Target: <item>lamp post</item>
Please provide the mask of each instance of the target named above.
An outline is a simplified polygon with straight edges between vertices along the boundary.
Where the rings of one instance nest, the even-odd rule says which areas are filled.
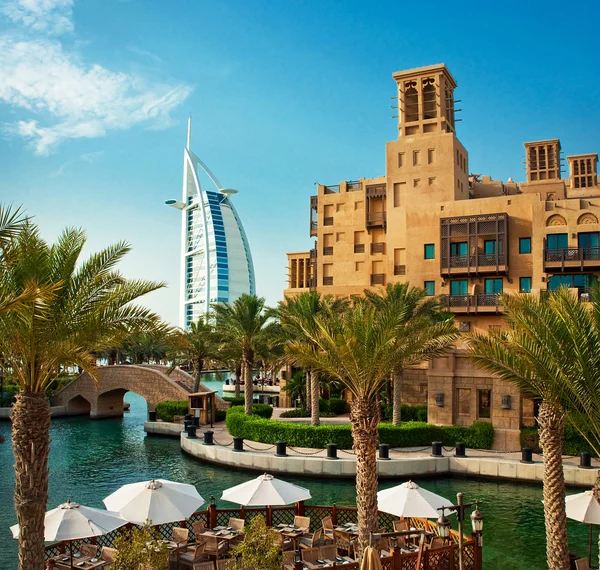
[[[473,532],[477,537],[479,547],[481,547],[481,536],[483,529],[483,515],[478,509],[479,501],[465,504],[463,501],[463,493],[457,493],[457,505],[446,506],[440,508],[441,514],[437,522],[438,533],[441,538],[445,539],[449,538],[451,525],[449,520],[445,515],[445,510],[456,512],[458,522],[459,544],[459,570],[463,570],[463,526],[465,514],[465,509],[475,506],[475,511],[472,512],[470,516]]]

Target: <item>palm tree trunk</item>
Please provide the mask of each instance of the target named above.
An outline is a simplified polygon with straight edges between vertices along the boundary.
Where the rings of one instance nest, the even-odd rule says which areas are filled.
[[[374,397],[354,398],[351,405],[351,413],[352,433],[356,458],[356,496],[358,527],[358,550],[360,554],[369,543],[370,534],[376,532],[378,528],[378,515],[377,496],[378,482],[376,452],[379,441],[377,426],[378,413]]]
[[[18,523],[20,528],[19,541],[19,570],[41,570],[44,566],[44,521],[48,495],[48,460],[50,444],[50,413],[48,401],[44,393],[21,392],[17,394],[11,417],[12,423],[12,438],[15,461],[15,483],[14,500]]]
[[[243,373],[245,385],[245,415],[251,415],[252,411],[253,401],[253,393],[252,370],[251,359],[248,354],[245,354],[243,358]]]
[[[570,567],[565,506],[565,486],[562,459],[562,448],[564,432],[564,417],[561,410],[547,402],[543,402],[540,406],[538,421],[540,429],[540,443],[544,458],[544,472],[543,489],[546,536],[547,563],[549,570],[563,570]]]
[[[311,392],[312,382],[312,371],[309,369],[307,369],[306,374],[306,384],[305,388],[306,396],[305,398],[306,402],[306,409],[312,416],[312,396]]]
[[[203,368],[204,361],[202,358],[198,358],[196,364],[196,369],[194,381],[194,393],[200,392],[199,391],[201,376]]]
[[[319,396],[320,392],[319,385],[319,377],[317,371],[311,371],[311,425],[316,426],[320,425],[319,406]]]
[[[403,371],[401,369],[393,371],[393,425],[398,426],[401,424],[401,407],[402,401],[401,392]]]

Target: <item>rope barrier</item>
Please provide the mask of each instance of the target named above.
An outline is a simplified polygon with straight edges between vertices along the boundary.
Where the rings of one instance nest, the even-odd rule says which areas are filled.
[[[315,455],[322,452],[325,449],[318,449],[317,451],[313,452],[303,452],[296,450],[298,449],[290,446],[288,446],[288,450],[289,449],[300,455],[309,456]]]
[[[220,443],[216,440],[213,437],[213,442],[217,445],[224,447],[228,447],[232,445],[233,445],[234,442],[233,441],[228,444],[224,444]]]
[[[244,440],[244,445],[250,449],[254,451],[267,451],[276,447],[275,445],[272,445],[268,447],[264,448],[257,448],[253,447],[250,445],[245,441]]]
[[[356,456],[356,453],[354,451],[350,451],[342,449],[338,449],[338,451],[351,455]]]

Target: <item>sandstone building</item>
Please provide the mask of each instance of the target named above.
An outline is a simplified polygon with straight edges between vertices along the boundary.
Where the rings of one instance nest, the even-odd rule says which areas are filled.
[[[518,291],[537,294],[568,285],[583,301],[600,271],[600,195],[597,172],[598,153],[562,157],[559,139],[525,142],[526,182],[500,181],[469,172],[468,152],[456,136],[455,80],[443,64],[393,73],[398,92],[398,139],[386,144],[386,173],[380,177],[318,186],[318,195],[310,197],[310,236],[316,238],[312,250],[288,254],[288,286],[283,295],[290,296],[310,289],[337,296],[359,295],[367,288],[375,288],[396,282],[408,282],[444,299],[462,331],[486,331],[503,325],[502,308],[498,301],[498,293]],[[472,366],[460,351],[405,374],[405,403],[428,403],[430,423],[469,425],[478,418],[493,422],[496,429],[496,448],[519,449],[519,426],[533,422],[534,402],[523,399],[514,387]]]

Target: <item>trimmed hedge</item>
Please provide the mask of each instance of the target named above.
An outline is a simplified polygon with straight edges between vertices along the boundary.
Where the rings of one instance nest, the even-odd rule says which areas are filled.
[[[182,416],[188,413],[188,401],[163,401],[156,405],[156,411],[158,416],[164,421],[169,422],[173,422],[174,416],[177,415]]]
[[[223,397],[223,401],[231,402],[232,406],[243,406],[245,402],[245,400],[244,396],[237,397],[231,396],[233,397]]]
[[[344,399],[336,398],[331,398],[328,400],[320,398],[319,401],[319,409],[320,413],[325,413],[329,412],[336,416],[346,413],[348,411],[348,407],[347,403]]]
[[[402,422],[414,421],[427,423],[428,418],[427,409],[427,405],[419,405],[413,406],[406,404],[401,404],[401,416]],[[393,406],[388,406],[382,405],[381,413],[384,420],[391,421],[393,417]]]
[[[292,409],[285,412],[281,413],[280,417],[289,418],[311,418],[311,413],[304,408],[298,408],[296,409]],[[327,411],[322,411],[320,406],[319,417],[323,418],[334,417],[338,416],[335,413]]]
[[[265,419],[269,420],[272,416],[273,412],[273,408],[267,404],[263,404],[255,403],[252,407],[252,415],[258,416]]]
[[[273,444],[280,440],[285,441],[291,446],[314,448],[325,448],[328,443],[336,443],[340,449],[351,449],[353,444],[350,424],[325,424],[315,427],[303,424],[270,420],[254,416],[245,416],[241,407],[233,407],[227,412],[226,423],[227,429],[232,436],[238,436],[253,441]],[[444,445],[453,446],[456,442],[461,441],[471,448],[490,449],[493,441],[493,426],[486,422],[475,422],[472,427],[448,426],[437,426],[421,422],[407,422],[399,426],[379,424],[380,443],[386,443],[393,447],[428,446],[434,441],[442,441]]]
[[[592,448],[585,440],[570,424],[566,424],[562,451],[564,455],[577,456],[583,451],[588,451],[593,457],[595,455]],[[542,453],[539,441],[538,426],[532,427],[525,427],[521,428],[520,441],[522,447],[530,447],[534,453]]]

